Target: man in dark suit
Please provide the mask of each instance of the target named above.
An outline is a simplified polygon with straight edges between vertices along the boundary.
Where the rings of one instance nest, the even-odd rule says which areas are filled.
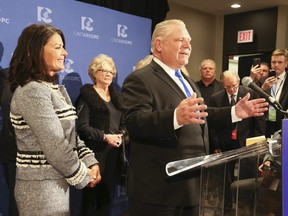
[[[200,89],[201,95],[204,99],[204,103],[208,106],[210,106],[210,99],[211,95],[215,93],[224,89],[222,83],[218,80],[216,78],[216,63],[211,59],[204,59],[201,63],[199,69],[201,78],[202,79],[196,82],[196,83],[199,89]]]
[[[212,150],[215,153],[223,152],[240,148],[246,146],[246,139],[248,138],[265,135],[265,116],[259,117],[252,117],[244,119],[232,125],[232,127],[225,129],[221,128],[209,130],[212,138],[211,142]],[[240,83],[240,78],[237,72],[228,70],[221,73],[220,80],[223,85],[225,90],[220,91],[212,95],[210,99],[211,106],[216,107],[223,107],[232,106],[236,103],[248,93],[250,92],[251,98],[257,98],[258,96],[253,90],[247,87],[239,85]],[[232,193],[230,189],[230,186],[236,177],[234,176],[235,168],[236,161],[234,160],[227,163],[225,187],[218,188],[220,199],[221,201],[223,198],[221,190],[225,188],[225,194],[224,198],[225,202],[224,208],[224,212],[228,212],[232,206]],[[247,178],[255,178],[255,168],[257,165],[254,161],[249,159],[241,159],[241,167],[246,167],[245,169],[241,169],[238,176],[240,179]],[[222,171],[219,169],[218,173]],[[223,182],[222,178],[221,180]]]
[[[201,79],[196,82],[197,85],[201,93],[201,95],[204,99],[204,102],[209,108],[210,104],[210,99],[211,95],[215,93],[224,89],[223,85],[220,81],[216,79],[216,62],[211,59],[204,59],[200,64],[199,70],[200,72]],[[216,204],[217,191],[214,183],[214,174],[215,176],[214,170],[211,169],[209,180],[207,184],[209,184],[208,189],[207,199],[209,204],[214,205]],[[214,143],[211,140],[213,139],[212,133],[209,133],[209,145],[210,153],[214,153],[210,150],[214,150],[213,149],[211,145],[212,144]],[[217,171],[216,174],[217,176]]]
[[[204,98],[198,97],[200,93],[195,83],[188,77],[178,71],[183,66],[187,64],[191,51],[191,38],[183,22],[179,20],[166,20],[156,25],[152,36],[151,49],[154,57],[150,64],[128,75],[123,83],[121,101],[128,131],[130,136],[130,164],[128,176],[128,182],[129,212],[131,216],[144,216],[151,215],[156,216],[185,215],[194,216],[199,215],[200,170],[189,171],[169,178],[165,172],[165,165],[169,162],[175,160],[200,156],[208,153],[208,133],[205,117],[207,116],[206,105],[202,104]],[[223,127],[232,123],[237,117],[244,118],[253,115],[262,115],[267,108],[257,108],[268,103],[259,103],[263,99],[248,101],[248,95],[233,108],[214,109],[208,111],[211,121],[219,121],[218,126]],[[237,115],[232,115],[234,110]],[[256,106],[256,112],[252,111]]]
[[[270,76],[259,80],[262,89],[266,91],[280,103],[283,109],[281,110],[287,111],[288,107],[288,82],[287,73],[285,69],[288,65],[288,51],[284,49],[276,49],[271,56],[271,70],[274,70],[276,76]],[[270,106],[268,111],[266,115],[266,137],[269,138],[277,131],[282,129],[282,120],[285,116],[282,112],[278,112],[274,107]]]
[[[214,148],[213,151],[215,153],[223,151],[227,151],[236,149],[242,147],[246,146],[246,139],[257,136],[265,135],[265,120],[264,115],[260,117],[253,117],[244,119],[241,121],[234,124],[232,128],[227,128],[226,130],[218,129],[216,135],[218,139],[214,140],[212,144]],[[225,90],[222,90],[216,93],[211,96],[211,107],[223,107],[232,106],[236,103],[248,93],[250,93],[252,99],[258,98],[258,95],[251,89],[247,87],[240,85],[240,79],[237,72],[228,70],[222,73],[220,79],[223,85]],[[230,105],[232,100],[231,95],[233,95],[234,104]]]

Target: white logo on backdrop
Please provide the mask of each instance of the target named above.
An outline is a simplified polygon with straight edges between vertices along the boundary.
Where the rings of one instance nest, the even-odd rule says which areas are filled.
[[[38,6],[37,9],[37,21],[41,21],[39,22],[43,21],[45,23],[51,23],[52,21],[52,20],[49,16],[52,12],[52,10],[48,8],[44,7],[42,7]]]
[[[74,72],[75,72],[73,68],[74,61],[71,59],[67,58],[66,60],[65,58],[65,62],[64,64],[65,68],[59,73],[58,72],[59,77],[59,81],[61,81],[58,83],[62,83],[64,81],[62,80],[76,81],[74,80],[78,81],[80,80],[77,80],[81,78],[76,78],[73,76],[69,76],[66,74],[70,74]]]
[[[74,68],[73,70],[72,66],[74,62],[72,59],[65,59],[65,67],[63,71],[67,73],[71,73],[74,72]]]
[[[99,40],[99,35],[91,34],[93,33],[87,33],[93,31],[94,29],[92,25],[92,24],[94,21],[92,18],[83,16],[81,18],[81,30],[84,30],[82,31],[74,31],[74,35],[78,37],[82,37],[87,38]]]
[[[128,37],[128,34],[126,32],[128,29],[129,28],[125,25],[118,24],[117,27],[117,36],[119,37],[123,37],[124,38]]]
[[[131,45],[131,46],[133,45],[133,41],[129,40],[126,40],[122,38],[127,38],[128,36],[127,32],[128,28],[127,26],[122,24],[118,24],[117,27],[117,37],[119,38],[111,38],[111,42],[115,43],[119,43],[127,45]]]
[[[91,18],[90,17],[86,17],[82,16],[81,19],[81,29],[84,30],[89,31],[89,32],[93,31],[92,23],[95,21]]]
[[[0,23],[9,24],[10,21],[9,18],[1,17],[0,18]]]

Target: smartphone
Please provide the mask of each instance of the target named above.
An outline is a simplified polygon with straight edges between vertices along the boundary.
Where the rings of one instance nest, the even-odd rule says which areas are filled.
[[[269,73],[269,77],[270,77],[274,76],[275,78],[276,74],[275,70],[271,70]]]
[[[259,65],[257,66],[260,67],[261,62],[261,58],[253,58],[253,66]]]

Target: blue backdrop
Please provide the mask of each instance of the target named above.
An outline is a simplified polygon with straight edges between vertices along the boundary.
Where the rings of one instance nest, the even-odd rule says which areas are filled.
[[[4,68],[8,67],[12,53],[16,46],[17,40],[23,29],[28,25],[34,23],[47,23],[59,28],[64,32],[68,54],[65,64],[65,69],[59,73],[60,77],[59,82],[65,85],[74,103],[79,93],[80,87],[85,83],[91,83],[88,73],[88,66],[94,57],[101,53],[111,56],[115,61],[118,73],[115,81],[121,88],[124,78],[131,72],[138,61],[150,53],[151,20],[149,19],[123,13],[109,9],[71,0],[27,0],[23,1],[15,0],[0,0],[0,67]],[[0,166],[0,215],[6,215],[8,197],[6,184],[3,175],[1,165]],[[119,216],[121,211],[126,207],[126,198],[124,189],[119,187],[116,194],[114,214]],[[1,127],[2,118],[0,118],[0,131]]]

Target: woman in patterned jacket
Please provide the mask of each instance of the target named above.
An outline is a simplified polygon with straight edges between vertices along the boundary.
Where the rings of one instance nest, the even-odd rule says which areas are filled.
[[[98,163],[94,156],[93,152],[85,146],[83,142],[76,138],[75,126],[76,112],[64,87],[60,85],[56,85],[57,76],[57,72],[64,69],[64,61],[67,55],[63,33],[59,30],[48,24],[32,24],[24,29],[19,38],[17,46],[13,54],[10,64],[9,79],[11,83],[11,90],[14,92],[11,104],[10,118],[15,130],[17,146],[15,195],[18,209],[21,216],[30,215],[69,215],[69,184],[81,188],[87,186],[94,187],[101,179]]]

